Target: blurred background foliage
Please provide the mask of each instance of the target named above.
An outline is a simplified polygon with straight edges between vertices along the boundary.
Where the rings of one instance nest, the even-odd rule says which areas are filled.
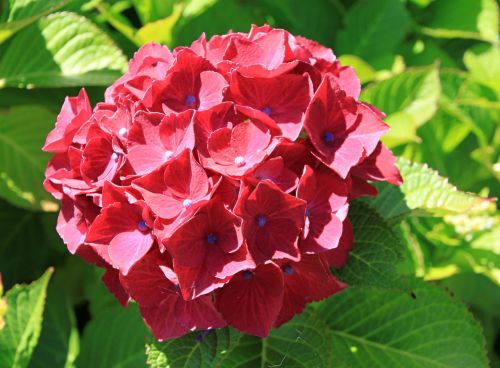
[[[498,32],[498,4],[496,0],[188,0],[0,0],[0,268],[6,290],[15,284],[35,280],[51,265],[57,268],[49,288],[44,326],[50,318],[60,320],[53,331],[42,330],[41,341],[34,353],[39,366],[72,366],[80,350],[99,349],[98,324],[108,323],[110,331],[125,334],[104,315],[111,310],[121,318],[120,309],[99,283],[97,271],[69,255],[54,230],[57,203],[46,194],[41,185],[48,155],[39,151],[66,95],[75,95],[81,86],[86,86],[93,105],[102,99],[104,88],[126,70],[127,61],[139,46],[150,41],[160,42],[171,47],[190,44],[203,32],[208,36],[229,31],[248,31],[251,24],[269,24],[315,40],[332,48],[342,63],[353,66],[365,86],[361,98],[384,110],[392,130],[383,140],[398,156],[428,164],[460,189],[491,197],[500,196],[500,129],[500,54]],[[483,324],[492,366],[499,366],[500,284],[500,219],[494,203],[489,203],[479,212],[432,218],[419,217],[404,220],[398,227],[408,257],[401,267],[402,272],[440,283],[464,301]],[[128,339],[127,346],[143,353],[141,340]],[[80,353],[81,366],[98,367]],[[78,331],[90,320],[81,344]],[[41,346],[52,347],[48,352]]]

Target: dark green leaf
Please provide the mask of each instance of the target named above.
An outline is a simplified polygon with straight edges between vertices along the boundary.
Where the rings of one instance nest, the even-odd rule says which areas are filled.
[[[451,299],[448,295],[437,288],[416,280],[409,284],[410,288],[407,292],[384,290],[372,290],[364,288],[349,288],[320,304],[315,315],[327,324],[333,336],[331,341],[334,359],[332,366],[349,368],[366,367],[444,368],[475,367],[480,368],[488,366],[481,329],[463,305]]]
[[[55,231],[56,218],[55,214],[33,212],[19,209],[11,206],[0,199],[0,245],[0,269],[5,285],[9,287],[16,283],[27,282],[36,278],[49,266],[58,264],[62,253],[67,251]]]
[[[243,334],[228,328],[220,330],[207,332],[196,332],[179,339],[161,343],[153,343],[148,345],[148,363],[152,368],[202,367],[235,368],[272,367],[306,368],[311,367],[330,367],[333,358],[331,354],[332,348],[329,342],[330,337],[321,322],[312,318],[307,311],[278,329],[272,330],[268,338],[263,339]]]
[[[110,309],[96,317],[86,327],[81,342],[81,347],[77,362],[77,367],[108,368],[123,368],[127,367],[134,368],[146,367],[145,343],[148,330],[141,318],[136,304],[132,304],[127,308],[122,308],[117,301],[115,307]]]
[[[282,27],[295,34],[310,38],[332,48],[334,39],[338,29],[340,17],[334,1],[326,0],[312,0],[308,1],[296,0],[280,1],[266,0],[262,0],[266,10],[270,12],[275,22],[277,27]]]
[[[71,305],[68,300],[66,295],[61,286],[56,283],[52,282],[48,289],[46,306],[43,321],[42,332],[38,343],[29,366],[31,368],[61,367],[68,368],[74,367],[74,363],[78,354],[79,348],[79,338],[74,313]]]
[[[397,234],[383,218],[367,205],[362,203],[354,203],[350,206],[349,217],[352,223],[354,234],[354,244],[347,265],[340,269],[334,271],[340,279],[350,285],[360,285],[390,287],[399,287],[400,285],[397,269],[398,262],[402,260],[403,248],[401,242]]]
[[[57,205],[51,197],[43,188],[44,173],[50,155],[41,151],[47,133],[53,128],[55,120],[55,114],[44,107],[36,105],[14,107],[6,110],[0,110],[0,196],[14,205],[30,209],[53,211],[57,209]]]
[[[345,18],[346,28],[338,33],[337,42],[337,53],[342,54],[354,54],[369,62],[379,57],[390,53],[394,51],[399,43],[403,38],[409,24],[409,17],[400,0],[360,0],[353,6],[349,10]]]

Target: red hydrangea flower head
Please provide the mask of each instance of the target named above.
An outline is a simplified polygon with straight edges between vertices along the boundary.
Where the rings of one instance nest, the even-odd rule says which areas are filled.
[[[62,203],[56,229],[71,253],[105,270],[103,282],[123,306],[133,299],[139,306],[142,317],[158,340],[173,339],[197,329],[219,328],[228,325],[247,333],[263,337],[304,309],[308,303],[329,297],[348,286],[331,274],[330,267],[342,267],[348,260],[354,236],[348,215],[350,201],[360,196],[377,194],[370,181],[385,181],[398,186],[402,181],[393,155],[379,140],[388,129],[383,114],[374,107],[359,101],[360,83],[352,67],[341,65],[332,50],[311,40],[267,26],[252,26],[249,33],[229,33],[207,39],[204,34],[190,46],[171,50],[154,42],[141,47],[130,62],[128,71],[105,91],[104,101],[92,108],[84,90],[65,100],[53,130],[48,135],[43,149],[54,154],[48,165],[43,187]]]

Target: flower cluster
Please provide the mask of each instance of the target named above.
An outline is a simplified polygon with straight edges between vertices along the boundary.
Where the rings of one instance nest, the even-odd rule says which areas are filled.
[[[231,33],[206,40],[204,34],[189,47],[179,47],[172,51],[158,44],[147,44],[138,51],[130,62],[128,72],[106,90],[105,100],[92,109],[84,89],[78,96],[66,99],[53,130],[48,136],[43,150],[54,153],[46,171],[45,188],[63,203],[56,228],[70,251],[107,270],[102,280],[124,306],[132,299],[138,303],[143,318],[158,339],[174,338],[196,329],[218,328],[227,325],[256,336],[266,336],[271,328],[282,324],[304,309],[307,303],[328,297],[347,286],[331,275],[329,267],[340,267],[345,263],[352,244],[352,230],[347,216],[349,200],[362,195],[373,195],[377,192],[367,181],[374,180],[402,183],[392,153],[380,143],[380,138],[388,129],[378,109],[359,101],[360,83],[352,68],[341,65],[331,50],[305,38],[292,35],[285,30],[253,26],[249,33]]]

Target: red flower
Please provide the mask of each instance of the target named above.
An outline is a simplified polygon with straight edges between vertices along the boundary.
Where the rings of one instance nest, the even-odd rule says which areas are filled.
[[[282,307],[273,326],[277,327],[291,319],[296,314],[302,312],[307,303],[324,299],[342,290],[347,286],[334,277],[322,261],[319,255],[304,255],[300,262],[290,262],[280,261],[281,270],[283,274],[284,284],[284,294]]]
[[[176,338],[196,329],[218,328],[228,324],[244,332],[263,337],[301,311],[310,302],[322,299],[346,287],[328,271],[328,266],[341,267],[347,262],[354,238],[348,217],[349,201],[361,195],[376,195],[376,190],[368,181],[385,181],[399,186],[402,181],[392,153],[379,142],[388,128],[382,112],[358,100],[361,86],[353,68],[341,65],[331,49],[312,41],[266,25],[252,27],[249,33],[235,32],[206,39],[204,34],[189,47],[178,47],[172,51],[159,44],[146,44],[133,56],[127,72],[105,91],[105,99],[92,110],[84,89],[77,96],[65,100],[53,131],[49,133],[43,149],[55,153],[46,168],[44,188],[62,203],[56,229],[70,252],[106,270],[102,280],[119,302],[126,306],[131,298],[137,302],[144,320],[158,339]]]
[[[396,166],[396,161],[393,153],[380,142],[379,143],[373,153],[366,158],[359,164],[354,167],[352,171],[352,175],[365,180],[382,181],[386,181],[395,185],[401,185],[403,181],[399,172]]]
[[[227,176],[241,177],[257,165],[263,161],[268,154],[267,150],[271,140],[271,136],[268,131],[261,128],[250,122],[245,122],[237,125],[233,128],[221,128],[213,132],[210,136],[208,142],[208,150],[210,157],[206,159],[205,166]]]
[[[387,131],[388,127],[373,110],[349,97],[340,88],[333,78],[327,76],[323,80],[315,94],[307,110],[304,126],[314,146],[318,152],[318,158],[343,178],[347,176],[349,170],[359,162],[363,156],[371,154],[375,148],[381,136]]]
[[[221,202],[211,201],[201,206],[195,215],[180,226],[164,244],[173,258],[174,269],[177,274],[182,293],[185,299],[192,299],[210,292],[226,283],[226,279],[242,270],[253,267],[253,263],[247,259],[247,251],[243,243],[240,228],[241,220],[225,208]]]
[[[170,161],[165,165],[149,174],[139,179],[134,180],[133,185],[142,195],[145,201],[155,214],[164,219],[171,219],[177,217],[180,213],[201,201],[208,199],[210,187],[207,175],[203,169],[194,159],[189,150],[185,150],[178,157]]]
[[[249,117],[260,120],[270,127],[277,126],[281,132],[281,135],[293,141],[297,139],[303,127],[303,116],[312,94],[312,88],[308,76],[292,75],[283,75],[273,78],[247,78],[236,72],[232,75],[230,87],[232,97],[237,105],[237,110]]]
[[[187,49],[183,49],[177,53],[175,62],[171,69],[169,70],[165,79],[154,82],[146,94],[143,101],[146,107],[153,111],[169,113],[172,112],[180,112],[189,109],[205,110],[223,101],[223,90],[227,87],[227,83],[223,76],[214,71],[210,63]]]
[[[306,165],[297,190],[297,196],[307,202],[304,238],[300,243],[300,247],[303,252],[312,253],[318,253],[335,248],[338,244],[342,231],[342,223],[345,217],[336,213],[347,204],[347,196],[348,190],[344,181],[333,173],[326,170],[321,169],[314,172],[310,167]]]
[[[160,113],[145,113],[139,112],[135,117],[135,123],[129,134],[128,141],[128,150],[127,159],[134,170],[136,174],[142,175],[148,173],[177,156],[186,149],[193,149],[195,144],[194,133],[192,121],[193,111],[186,111],[178,114],[173,114],[166,116]]]
[[[153,237],[151,233],[151,229],[153,225],[149,209],[139,202],[135,204],[122,203],[117,202],[103,209],[101,214],[94,221],[89,230],[85,242],[93,244],[100,244],[109,245],[108,250],[109,256],[113,266],[119,269],[125,275],[133,265],[147,253],[153,243]]]
[[[133,299],[138,303],[143,317],[157,339],[162,340],[176,338],[196,329],[220,328],[224,326],[225,322],[214,308],[209,295],[202,296],[190,301],[185,301],[180,294],[178,283],[173,272],[165,259],[165,255],[161,255],[158,251],[152,251],[134,266],[127,275],[121,275],[120,278]]]
[[[247,181],[255,186],[259,181],[266,180],[270,180],[286,193],[293,191],[296,187],[298,183],[298,178],[296,174],[285,166],[283,158],[279,157],[275,157],[264,162],[260,165],[247,177]]]
[[[267,336],[277,317],[282,305],[284,289],[283,278],[280,268],[275,263],[267,263],[257,267],[254,271],[246,270],[234,276],[228,284],[221,289],[218,289],[215,294],[215,304],[217,309],[229,325],[247,333],[258,336],[263,337]]]
[[[92,111],[87,95],[84,89],[81,89],[77,97],[67,97],[57,118],[55,128],[48,134],[43,150],[47,152],[66,152],[71,143],[74,136],[80,127],[91,117]]]
[[[268,181],[261,181],[252,192],[248,187],[242,192],[234,209],[234,213],[243,219],[242,231],[253,259],[258,263],[262,263],[267,260],[287,258],[296,261],[301,258],[297,244],[298,237],[304,225],[306,202],[283,192],[275,185]]]
[[[346,264],[348,259],[349,253],[352,249],[353,245],[353,232],[352,227],[350,222],[347,218],[343,223],[342,234],[337,247],[322,253],[320,255],[325,262],[330,266],[337,268],[341,268]]]

